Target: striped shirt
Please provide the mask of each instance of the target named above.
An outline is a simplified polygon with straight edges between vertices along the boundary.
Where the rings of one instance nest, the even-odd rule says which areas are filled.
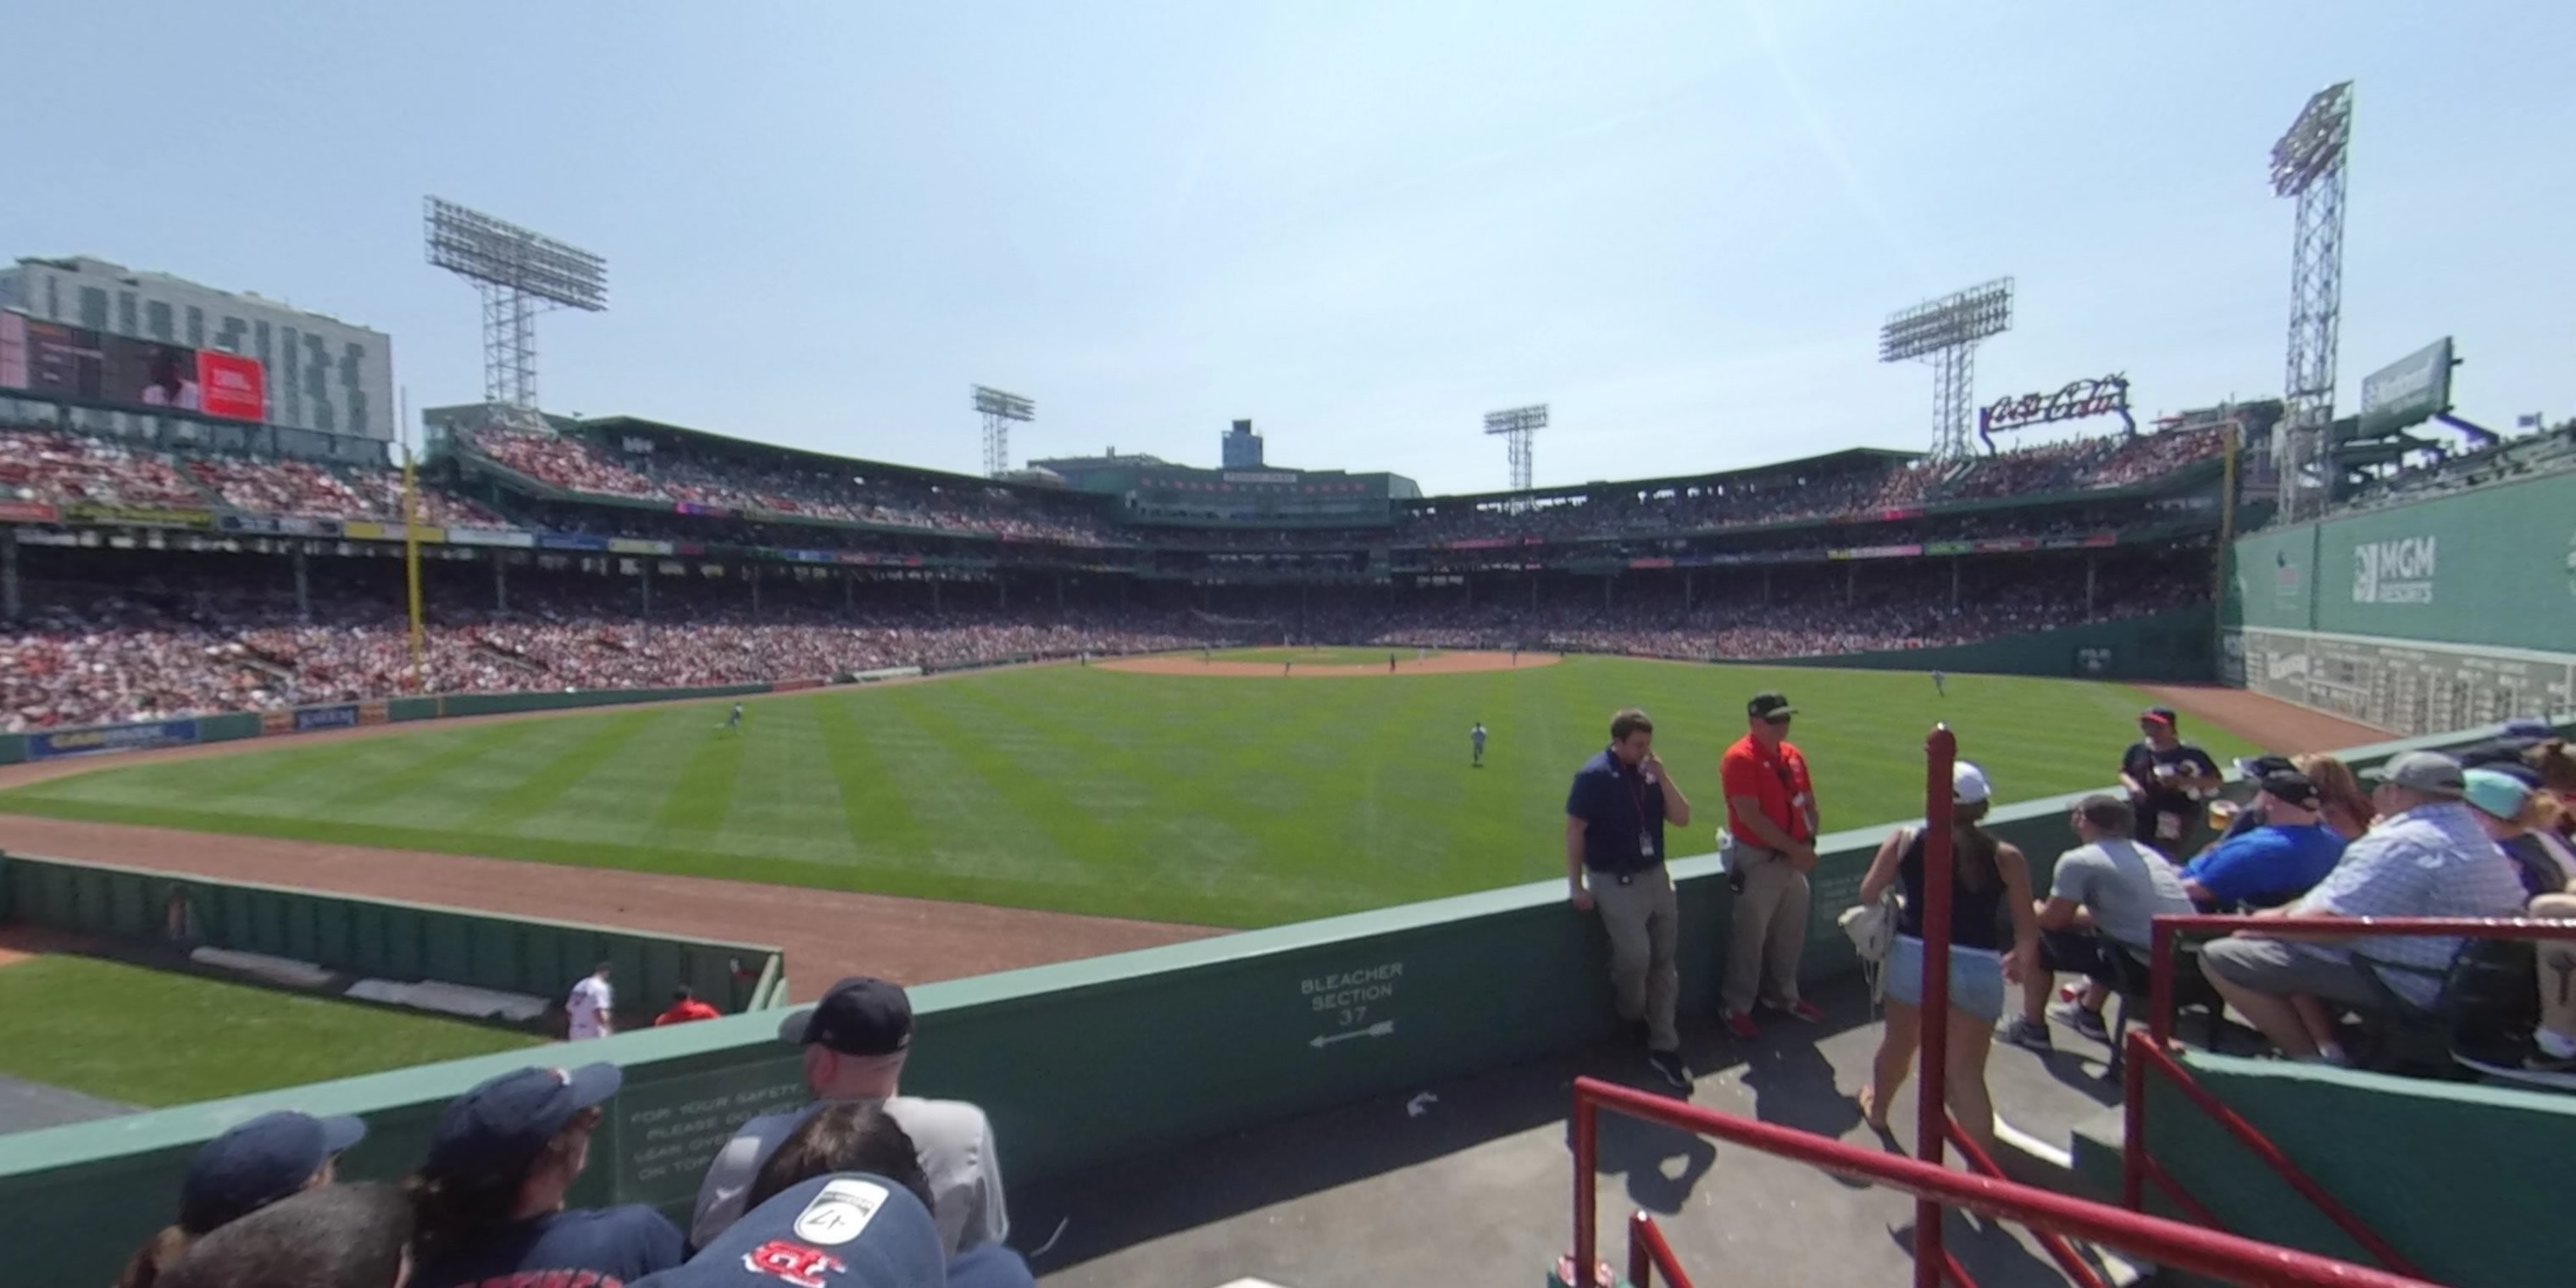
[[[2481,829],[2464,804],[2437,801],[2385,819],[2348,847],[2337,866],[2299,903],[2300,910],[2350,917],[2508,917],[2520,915],[2527,900],[2516,868]],[[2339,957],[2347,953],[2438,973],[2446,971],[2461,942],[2455,937],[2376,937],[2351,940],[2333,951]],[[2385,974],[2392,987],[2419,1005],[2431,1005],[2438,992],[2437,978],[2408,971]]]

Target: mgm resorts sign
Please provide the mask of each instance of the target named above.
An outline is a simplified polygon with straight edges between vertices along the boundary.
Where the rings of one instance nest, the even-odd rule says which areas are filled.
[[[1979,435],[1991,453],[1997,450],[1992,436],[1994,432],[2115,413],[2121,417],[2125,431],[2134,435],[2137,429],[2129,408],[2129,384],[2124,374],[2114,373],[2103,377],[2071,381],[2052,394],[2032,393],[2005,397],[1979,411]]]
[[[2360,543],[2354,547],[2353,603],[2361,604],[2433,604],[2438,538],[2428,535],[2386,541]]]

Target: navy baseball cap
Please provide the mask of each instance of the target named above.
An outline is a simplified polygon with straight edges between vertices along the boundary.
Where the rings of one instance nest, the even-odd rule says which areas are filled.
[[[856,1056],[884,1056],[907,1050],[912,1037],[913,1015],[905,989],[895,983],[870,977],[853,977],[836,982],[813,1007],[791,1012],[780,1022],[780,1039],[800,1045],[821,1045],[840,1054]]]
[[[899,1183],[868,1173],[842,1173],[811,1178],[779,1192],[739,1219],[682,1266],[637,1280],[630,1288],[778,1288],[784,1284],[815,1288],[940,1288],[950,1281],[939,1229],[929,1209]]]
[[[531,1067],[498,1076],[477,1085],[444,1109],[434,1130],[423,1170],[449,1176],[488,1175],[526,1167],[581,1111],[601,1105],[615,1095],[623,1081],[618,1066],[602,1062],[571,1069]]]
[[[2235,760],[2234,766],[2242,780],[2256,783],[2273,774],[2300,772],[2291,758],[2275,755],[2265,755]]]
[[[320,1118],[294,1111],[275,1111],[238,1124],[201,1148],[189,1165],[183,1184],[179,1224],[192,1235],[203,1235],[263,1207],[302,1191],[328,1160],[358,1143],[367,1133],[359,1118],[343,1116]]]
[[[2546,720],[2527,717],[2506,721],[2497,740],[2510,744],[2517,744],[2524,750],[2558,738],[2557,728]]]
[[[2178,727],[2178,718],[2174,709],[2158,706],[2149,708],[2142,712],[2139,717],[2141,721],[2150,721],[2164,725],[2169,728]]]

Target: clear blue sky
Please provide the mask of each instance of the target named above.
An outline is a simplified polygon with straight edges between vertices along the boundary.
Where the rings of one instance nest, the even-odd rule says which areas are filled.
[[[2355,404],[2360,376],[2447,332],[2461,340],[2460,412],[2499,428],[2524,411],[2569,414],[2576,139],[2576,7],[2525,3],[1892,4],[1855,0],[1623,3],[550,4],[13,0],[0,255],[85,253],[273,296],[387,330],[414,407],[479,398],[478,310],[471,289],[421,262],[419,199],[436,192],[601,252],[611,261],[612,311],[548,316],[541,329],[544,402],[554,412],[623,413],[838,452],[971,472],[981,457],[967,386],[988,382],[1035,398],[1040,420],[1014,434],[1015,458],[1116,448],[1211,465],[1224,423],[1253,416],[1282,464],[1404,471],[1440,492],[1503,486],[1503,447],[1478,433],[1486,409],[1552,402],[1535,460],[1541,484],[1719,469],[1854,444],[1917,448],[1928,438],[1929,373],[1874,363],[1874,331],[1891,308],[2004,273],[2019,278],[2019,326],[1981,353],[1980,399],[2124,369],[2148,412],[2280,389],[2292,210],[2267,190],[2265,151],[2316,88],[2359,79],[2339,406]]]

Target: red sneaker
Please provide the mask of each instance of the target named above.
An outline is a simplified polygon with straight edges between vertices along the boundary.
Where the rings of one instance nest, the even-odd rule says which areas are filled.
[[[1825,1019],[1824,1012],[1802,999],[1783,1008],[1784,1013],[1795,1020],[1811,1024],[1822,1024]]]
[[[1758,1038],[1759,1030],[1749,1016],[1738,1013],[1729,1012],[1724,1015],[1725,1028],[1737,1039],[1749,1041]]]

